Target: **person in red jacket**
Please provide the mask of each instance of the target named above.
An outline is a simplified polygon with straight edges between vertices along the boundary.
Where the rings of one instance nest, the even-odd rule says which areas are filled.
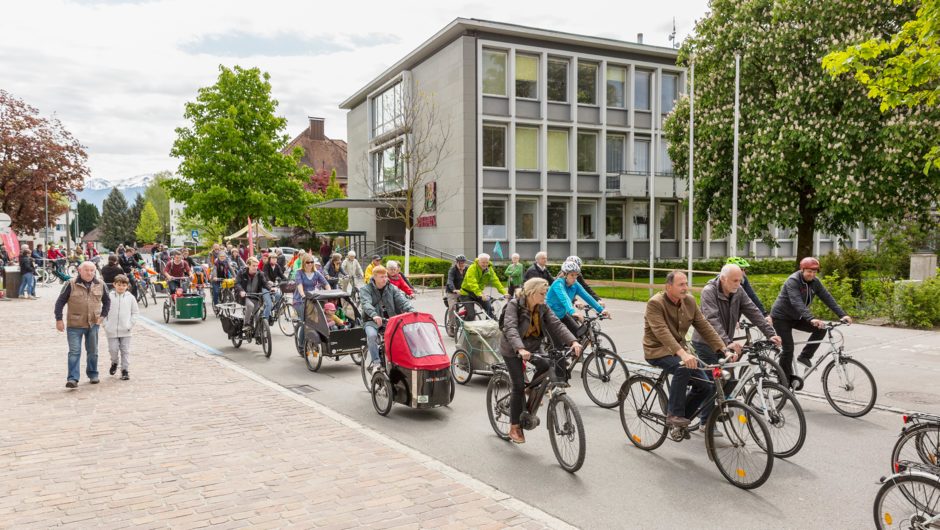
[[[390,260],[385,264],[388,271],[388,281],[402,291],[407,297],[412,298],[414,297],[413,289],[403,273],[401,273],[399,263],[393,260]]]

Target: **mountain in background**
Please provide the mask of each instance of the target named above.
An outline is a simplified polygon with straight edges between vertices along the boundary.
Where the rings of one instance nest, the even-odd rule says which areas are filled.
[[[129,205],[133,204],[138,194],[143,194],[146,188],[153,182],[154,174],[143,174],[114,181],[110,181],[100,178],[93,178],[85,182],[85,189],[77,194],[78,200],[84,200],[95,205],[101,212],[103,202],[110,192],[113,187],[117,187],[124,195]]]

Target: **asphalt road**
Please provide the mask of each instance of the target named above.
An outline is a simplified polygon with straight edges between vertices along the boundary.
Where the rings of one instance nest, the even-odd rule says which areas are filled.
[[[206,345],[239,364],[286,387],[308,385],[306,396],[574,525],[585,528],[670,528],[687,527],[760,528],[871,528],[872,506],[878,479],[889,471],[890,451],[902,424],[899,415],[880,407],[940,413],[940,333],[855,325],[845,330],[846,348],[871,369],[879,386],[878,408],[859,420],[840,416],[825,401],[803,393],[801,399],[809,427],[803,451],[788,460],[776,459],[770,480],[757,490],[743,491],[727,483],[707,456],[702,436],[680,443],[669,441],[651,454],[635,448],[624,435],[617,411],[601,409],[592,403],[577,380],[569,392],[581,410],[587,437],[587,456],[583,468],[573,476],[557,466],[544,425],[527,433],[527,444],[517,447],[494,436],[487,419],[485,403],[486,378],[479,376],[459,388],[450,407],[419,412],[396,404],[388,418],[376,414],[361,381],[359,368],[347,357],[337,362],[326,358],[318,374],[309,372],[290,339],[274,327],[274,353],[268,360],[256,344],[235,349],[210,311],[207,321],[170,321],[169,329]],[[640,362],[643,303],[610,301],[613,320],[603,323],[625,360]],[[415,306],[442,319],[443,308],[438,292],[420,295]],[[162,324],[162,306],[152,304],[143,314]],[[821,392],[818,372],[808,382],[807,392]],[[344,451],[341,446],[311,448],[311,460],[321,451]],[[445,336],[445,342],[452,351],[453,341]]]

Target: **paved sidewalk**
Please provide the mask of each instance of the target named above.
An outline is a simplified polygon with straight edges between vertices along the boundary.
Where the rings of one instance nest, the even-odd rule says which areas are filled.
[[[0,304],[0,319],[4,324],[0,349],[0,528],[57,526],[118,528],[279,527],[370,528],[539,528],[563,523],[449,468],[223,360],[194,350],[191,346],[139,325],[133,340],[129,382],[108,375],[109,358],[103,332],[99,357],[100,385],[90,385],[83,371],[78,390],[66,390],[66,341],[52,323],[53,296],[49,290],[39,301],[13,301]]]

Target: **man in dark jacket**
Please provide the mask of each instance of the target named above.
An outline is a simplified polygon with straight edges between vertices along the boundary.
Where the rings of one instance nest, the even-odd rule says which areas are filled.
[[[414,311],[413,306],[401,290],[389,283],[387,271],[383,265],[375,266],[369,283],[361,288],[359,292],[360,301],[363,317],[365,321],[364,326],[371,360],[370,373],[374,373],[377,369],[381,368],[379,360],[378,339],[379,330],[391,316]]]
[[[107,316],[110,308],[110,299],[103,284],[96,277],[97,267],[87,260],[79,266],[77,276],[65,284],[55,304],[54,312],[56,323],[56,329],[60,332],[66,332],[69,350],[68,359],[68,372],[66,388],[77,388],[80,375],[81,345],[84,341],[86,352],[86,373],[92,385],[99,382],[97,363],[97,350],[99,327]],[[63,312],[67,305],[69,310],[63,322]]]
[[[467,270],[467,258],[463,254],[456,256],[454,265],[451,266],[448,272],[446,286],[445,300],[448,307],[454,304],[459,298],[461,286]]]
[[[547,252],[541,251],[535,255],[535,262],[526,270],[524,277],[524,281],[534,278],[541,278],[546,280],[550,284],[554,281],[554,277],[547,268]]]
[[[825,322],[813,316],[810,309],[814,296],[818,296],[843,322],[851,323],[852,319],[838,304],[818,279],[819,261],[813,257],[807,257],[800,261],[800,270],[792,274],[785,282],[771,310],[772,323],[782,341],[782,350],[779,360],[781,367],[792,383],[794,344],[792,330],[797,330],[810,333],[809,342],[804,347],[798,359],[800,363],[808,367],[812,365],[811,359],[821,341],[826,335]]]
[[[119,257],[119,264],[124,274],[128,277],[130,290],[133,296],[137,299],[137,283],[133,274],[133,270],[139,267],[139,263],[136,256],[136,252],[134,248],[129,246],[124,249],[124,254]]]
[[[107,264],[101,270],[101,276],[107,287],[114,283],[114,279],[119,275],[124,274],[124,270],[120,265],[118,256],[114,254],[109,255]]]
[[[237,274],[235,284],[236,299],[246,305],[246,320],[245,325],[250,327],[254,324],[248,319],[254,312],[255,301],[246,295],[261,295],[264,307],[262,317],[268,320],[272,325],[271,313],[273,306],[270,294],[270,283],[264,273],[259,268],[258,258],[251,256],[247,261],[247,267]]]

